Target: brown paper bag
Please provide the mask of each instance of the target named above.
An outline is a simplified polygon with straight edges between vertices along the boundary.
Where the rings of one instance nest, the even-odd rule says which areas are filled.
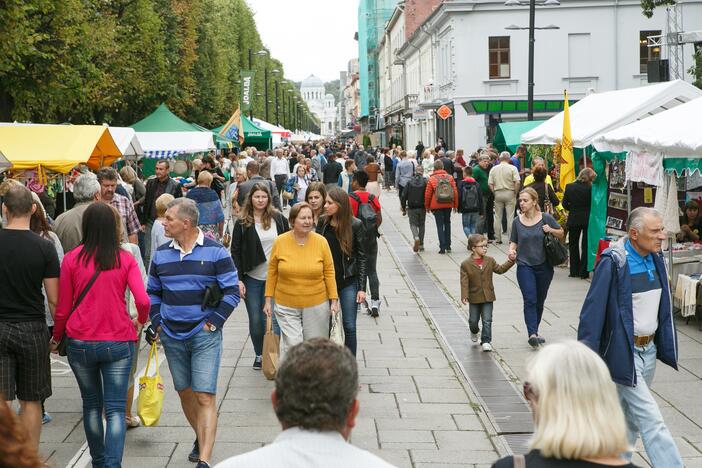
[[[262,367],[262,371],[264,375],[268,380],[272,380],[275,378],[278,366],[279,354],[279,337],[272,332],[272,318],[267,316],[266,323],[266,331],[263,342]]]

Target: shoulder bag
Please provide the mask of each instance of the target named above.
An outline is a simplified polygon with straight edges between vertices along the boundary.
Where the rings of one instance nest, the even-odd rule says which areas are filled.
[[[65,326],[67,326],[69,320],[72,314],[80,304],[96,280],[100,273],[100,270],[96,270],[88,283],[84,288],[78,297],[71,310],[71,311],[66,319]],[[64,326],[64,332],[57,346],[57,351],[60,356],[66,356],[67,352],[67,337],[66,332]]]
[[[545,254],[547,262],[553,267],[555,267],[564,264],[568,259],[568,250],[565,245],[558,240],[552,233],[544,233],[543,241]],[[541,224],[545,224],[543,220]]]

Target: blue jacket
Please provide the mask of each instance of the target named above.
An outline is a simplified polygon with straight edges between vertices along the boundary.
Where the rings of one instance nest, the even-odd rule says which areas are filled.
[[[627,386],[636,386],[636,375],[634,363],[634,328],[631,281],[624,244],[626,237],[604,251],[595,270],[592,282],[581,311],[578,333],[578,339],[599,354],[607,365],[614,382]],[[677,370],[678,352],[677,336],[674,323],[671,296],[666,269],[662,253],[653,255],[655,265],[661,279],[662,292],[658,316],[658,326],[654,339],[657,349],[657,358]]]

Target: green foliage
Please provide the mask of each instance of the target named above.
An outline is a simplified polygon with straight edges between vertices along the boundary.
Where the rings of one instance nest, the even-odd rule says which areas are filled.
[[[696,77],[696,78],[693,84],[702,90],[702,46],[696,46],[695,50],[694,59],[694,65],[689,69],[689,73]]]
[[[676,0],[641,0],[641,5],[643,14],[648,18],[651,18],[656,7],[667,5],[674,5],[676,2]]]
[[[0,119],[40,122],[107,123],[114,125],[129,125],[147,115],[162,101],[184,119],[209,127],[221,126],[237,107],[240,89],[240,68],[248,68],[249,49],[253,50],[254,92],[264,95],[264,69],[278,69],[280,73],[269,73],[268,88],[270,121],[275,119],[275,81],[284,79],[283,65],[267,55],[256,55],[263,47],[252,12],[243,0],[0,0]],[[265,112],[263,96],[254,98],[253,114],[263,119]],[[282,98],[279,107],[279,120],[283,121]],[[292,113],[287,112],[286,124],[291,124]],[[303,113],[309,115],[309,110],[303,105]]]
[[[332,94],[337,101],[339,97],[340,87],[340,81],[341,80],[337,79],[332,81],[324,83],[325,91],[326,94]]]

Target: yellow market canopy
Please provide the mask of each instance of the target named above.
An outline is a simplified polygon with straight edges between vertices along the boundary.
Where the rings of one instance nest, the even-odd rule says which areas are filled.
[[[110,164],[122,156],[107,127],[92,125],[59,125],[55,126],[35,125],[28,126],[0,126],[0,151],[12,165],[12,170],[45,169],[65,174],[79,164],[86,163],[90,168],[95,169]]]

